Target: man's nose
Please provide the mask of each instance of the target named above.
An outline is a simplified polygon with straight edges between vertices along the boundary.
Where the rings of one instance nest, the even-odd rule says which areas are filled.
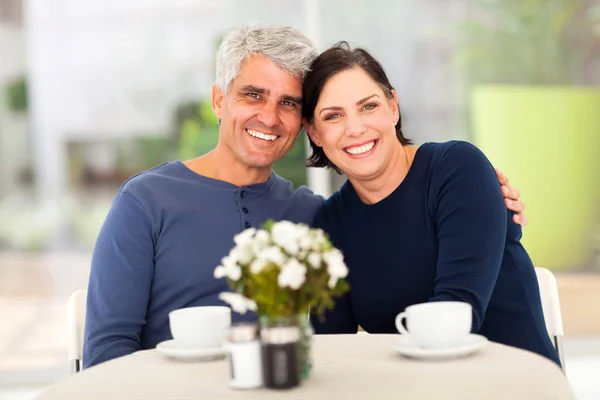
[[[278,125],[280,118],[279,114],[279,110],[277,104],[270,103],[266,103],[258,115],[258,120],[267,127],[273,127]]]

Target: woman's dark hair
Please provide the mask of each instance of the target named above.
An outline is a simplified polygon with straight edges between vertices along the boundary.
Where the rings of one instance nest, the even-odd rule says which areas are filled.
[[[355,68],[362,68],[382,89],[387,98],[393,99],[392,87],[386,74],[380,63],[364,49],[358,48],[352,49],[347,42],[341,41],[319,55],[313,62],[303,82],[303,96],[302,115],[309,123],[313,123],[315,109],[324,86],[331,77],[340,72]],[[309,136],[311,152],[306,165],[310,167],[329,167],[341,174],[340,170],[327,158],[322,148],[316,145]],[[412,144],[410,140],[404,137],[401,128],[401,116],[399,111],[399,119],[395,126],[397,138],[402,145]]]

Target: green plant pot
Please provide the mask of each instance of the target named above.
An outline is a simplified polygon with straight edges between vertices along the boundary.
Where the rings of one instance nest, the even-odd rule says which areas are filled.
[[[486,85],[474,87],[471,98],[471,108],[474,142],[489,158],[492,163],[506,174],[512,185],[521,191],[529,222],[523,233],[523,243],[536,266],[558,269],[583,266],[590,260],[595,226],[598,222],[600,175],[600,89],[590,89],[562,86],[532,86]]]

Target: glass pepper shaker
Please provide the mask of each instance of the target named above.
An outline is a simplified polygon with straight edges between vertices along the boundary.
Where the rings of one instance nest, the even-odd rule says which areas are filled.
[[[264,382],[266,387],[277,389],[287,389],[295,387],[300,384],[300,376],[298,356],[300,334],[299,327],[295,325],[277,325],[273,326],[263,327],[261,331],[261,336],[263,344],[263,360]]]
[[[251,389],[263,386],[262,355],[261,343],[258,332],[258,325],[250,323],[239,323],[231,326],[228,333],[226,346],[230,365],[230,387],[237,389]]]

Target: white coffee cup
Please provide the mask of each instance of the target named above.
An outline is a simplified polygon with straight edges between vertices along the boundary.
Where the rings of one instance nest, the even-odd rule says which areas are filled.
[[[210,348],[222,346],[225,340],[226,333],[231,325],[231,308],[223,306],[199,306],[174,310],[169,313],[169,321],[171,333],[176,342],[183,347],[192,348]]]
[[[395,320],[395,324],[398,331],[404,335],[408,335],[419,346],[425,348],[442,348],[455,346],[461,343],[470,333],[472,326],[472,308],[470,304],[463,302],[446,301],[444,302],[434,302],[418,304],[407,307],[404,312],[398,314]],[[406,319],[407,330],[401,322]]]

